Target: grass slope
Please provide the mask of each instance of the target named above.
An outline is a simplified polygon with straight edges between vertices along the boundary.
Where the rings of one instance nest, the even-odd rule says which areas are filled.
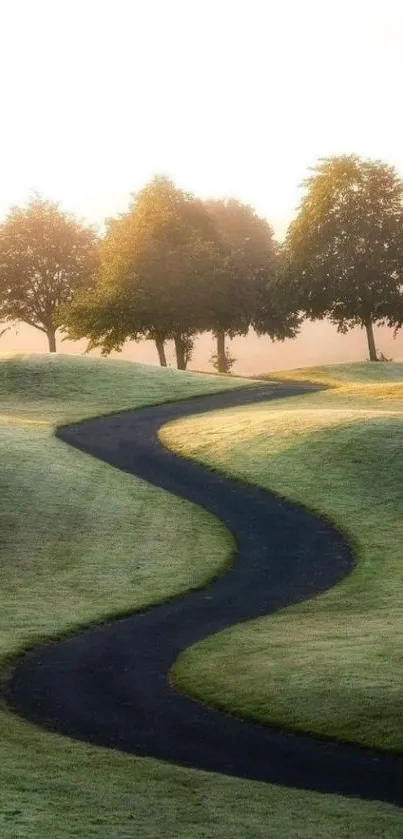
[[[387,383],[394,382],[402,384],[403,368],[403,363],[399,362],[379,363],[360,363],[342,363],[316,367],[300,368],[275,373],[264,378],[295,381],[306,381],[326,384],[331,387],[349,387],[355,384],[365,385],[373,383],[383,386]]]
[[[182,399],[236,388],[246,384],[256,384],[252,380],[232,378],[225,376],[180,372],[171,368],[162,368],[122,361],[104,360],[85,356],[2,354],[0,358],[0,419],[9,424],[19,417],[36,422],[65,423],[106,413]]]
[[[52,437],[52,424],[101,412],[192,395],[231,386],[230,380],[179,374],[124,363],[47,357],[3,358],[0,362],[1,425],[0,516],[0,660],[24,645],[110,613],[137,607],[202,582],[226,560],[232,543],[225,529],[207,513],[68,448]],[[188,770],[78,743],[42,730],[20,720],[3,708],[0,713],[0,836],[4,839],[130,839],[137,837],[169,839],[295,839],[361,837],[401,837],[401,813],[396,808],[286,790]],[[201,554],[208,558],[203,568],[196,563]]]
[[[233,711],[290,728],[403,752],[403,708],[401,700],[403,677],[403,580],[402,531],[403,498],[401,488],[403,465],[403,364],[363,364],[314,369],[312,379],[326,381],[333,389],[280,403],[239,408],[219,413],[187,419],[163,428],[162,440],[177,451],[237,477],[275,491],[330,518],[347,534],[356,550],[357,566],[353,574],[326,594],[272,616],[234,627],[183,653],[175,668],[175,678],[185,689],[210,702]],[[309,371],[303,371],[300,378],[310,379]]]
[[[141,607],[205,583],[227,561],[233,542],[223,526],[202,510],[65,446],[53,437],[53,423],[117,408],[146,404],[218,390],[219,378],[184,375],[169,371],[166,381],[163,370],[125,363],[64,357],[40,356],[0,357],[0,445],[1,457],[0,486],[1,577],[0,596],[0,654],[9,653],[39,638],[62,632],[76,625],[107,615]],[[202,567],[196,561],[201,552],[207,559]]]

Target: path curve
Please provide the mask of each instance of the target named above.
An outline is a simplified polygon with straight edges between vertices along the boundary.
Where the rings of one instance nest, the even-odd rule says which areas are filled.
[[[170,420],[210,410],[299,394],[315,388],[273,384],[216,394],[86,421],[57,430],[58,438],[114,466],[205,507],[223,521],[236,537],[237,553],[233,567],[202,590],[37,649],[20,659],[4,692],[10,707],[25,718],[74,738],[199,769],[288,786],[403,804],[403,759],[281,731],[223,714],[178,693],[169,683],[168,672],[179,654],[193,643],[232,624],[269,613],[306,598],[337,583],[353,566],[350,549],[338,532],[309,513],[266,492],[225,478],[164,449],[157,439],[157,429]]]

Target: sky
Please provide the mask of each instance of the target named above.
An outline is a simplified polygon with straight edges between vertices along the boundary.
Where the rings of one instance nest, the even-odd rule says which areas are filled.
[[[386,160],[403,173],[403,0],[278,0],[70,0],[2,0],[0,7],[0,62],[2,125],[0,136],[0,219],[12,204],[23,204],[33,189],[94,224],[125,209],[130,195],[157,172],[172,177],[177,184],[204,197],[232,195],[250,204],[272,223],[280,239],[299,204],[301,180],[319,157],[346,152]]]

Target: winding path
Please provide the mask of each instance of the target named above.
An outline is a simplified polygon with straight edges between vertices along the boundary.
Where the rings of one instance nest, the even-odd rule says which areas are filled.
[[[11,707],[25,718],[74,738],[199,769],[288,786],[403,804],[403,759],[281,731],[223,714],[178,693],[169,683],[168,673],[179,653],[193,643],[232,624],[276,611],[336,584],[353,566],[350,549],[338,532],[309,513],[266,492],[225,478],[180,458],[163,448],[156,436],[158,428],[166,422],[189,414],[303,393],[308,387],[276,384],[232,391],[95,419],[58,429],[58,438],[114,466],[205,507],[225,523],[235,536],[238,549],[233,567],[202,590],[84,632],[70,638],[35,649],[19,661],[4,691]]]

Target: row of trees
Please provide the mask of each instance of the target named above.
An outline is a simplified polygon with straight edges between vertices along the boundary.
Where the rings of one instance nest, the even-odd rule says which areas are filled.
[[[68,314],[69,335],[75,338],[90,337],[90,347],[99,346],[105,352],[120,348],[126,339],[138,340],[142,337],[155,341],[161,365],[166,365],[165,342],[171,338],[174,342],[178,369],[185,369],[192,352],[195,334],[211,330],[217,339],[216,367],[224,373],[232,366],[225,343],[226,335],[246,334],[251,325],[258,333],[281,339],[296,334],[300,318],[285,305],[286,297],[281,294],[277,266],[277,249],[270,226],[249,207],[233,200],[203,202],[176,188],[168,179],[157,177],[135,197],[127,213],[108,222],[106,234],[100,245],[100,267],[97,282],[70,307]]]
[[[156,177],[134,197],[126,213],[108,221],[102,237],[76,219],[61,212],[57,205],[35,196],[25,208],[14,208],[0,227],[0,322],[23,321],[47,333],[50,352],[56,349],[56,329],[62,329],[70,339],[88,338],[88,348],[100,347],[104,354],[121,348],[126,340],[154,340],[161,365],[166,365],[165,348],[167,340],[174,340],[178,368],[186,369],[197,333],[213,331],[217,345],[214,362],[220,372],[227,372],[233,363],[226,348],[226,336],[245,335],[251,327],[277,341],[297,335],[303,317],[313,319],[330,318],[343,333],[357,324],[366,329],[370,360],[377,360],[373,325],[384,323],[399,329],[403,322],[403,183],[393,168],[378,161],[364,161],[352,155],[321,160],[306,181],[303,201],[282,246],[275,243],[270,225],[246,205],[232,199],[203,201],[181,190],[165,177]]]

